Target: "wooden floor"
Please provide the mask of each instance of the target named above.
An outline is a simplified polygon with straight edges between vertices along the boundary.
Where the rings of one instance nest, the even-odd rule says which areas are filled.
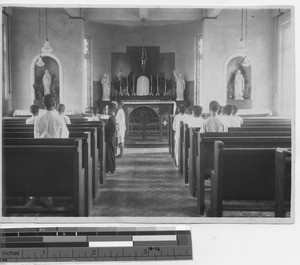
[[[196,198],[193,198],[190,194],[188,186],[184,184],[183,177],[178,172],[177,168],[166,147],[149,147],[147,148],[125,148],[125,152],[124,157],[116,159],[117,167],[117,176],[107,176],[107,182],[103,185],[99,186],[99,192],[93,202],[93,207],[90,216],[99,216],[106,217],[106,216],[143,217],[201,217],[197,215],[197,208]],[[241,212],[224,212],[223,217],[274,217],[274,212],[256,212],[245,211]],[[209,203],[209,189],[206,189],[205,200]]]
[[[90,215],[93,216],[118,216],[141,217],[149,216],[158,217],[170,216],[187,217],[196,217],[196,198],[191,197],[189,191],[188,186],[184,184],[184,180],[179,174],[169,153],[167,148],[162,148],[126,148],[124,156],[116,160],[117,166],[117,176],[107,176],[106,184],[99,187],[99,192],[94,201],[94,206]]]

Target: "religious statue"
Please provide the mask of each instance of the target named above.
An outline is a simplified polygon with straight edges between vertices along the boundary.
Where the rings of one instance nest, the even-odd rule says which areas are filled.
[[[243,100],[243,96],[245,87],[245,83],[244,78],[241,72],[241,70],[237,70],[235,75],[234,84],[234,98],[237,100]]]
[[[48,70],[46,68],[44,75],[42,79],[44,90],[44,95],[52,93],[51,92],[52,79],[50,74]]]
[[[110,101],[111,85],[111,83],[108,75],[106,74],[105,73],[101,79],[101,82],[103,90],[102,97],[102,101]]]
[[[184,99],[185,82],[185,81],[182,74],[181,73],[177,76],[176,72],[175,71],[174,69],[174,73],[176,84],[176,100],[179,101],[183,101]]]

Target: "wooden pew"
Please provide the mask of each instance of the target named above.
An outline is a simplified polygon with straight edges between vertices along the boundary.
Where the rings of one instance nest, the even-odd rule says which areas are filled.
[[[86,212],[90,212],[92,205],[92,198],[94,198],[98,190],[98,179],[93,174],[93,170],[94,166],[93,163],[93,159],[91,150],[93,134],[92,133],[93,129],[87,128],[91,131],[86,131],[78,130],[70,131],[70,138],[62,139],[37,139],[33,138],[33,133],[27,129],[24,131],[20,128],[19,130],[13,131],[9,131],[3,130],[3,138],[31,138],[27,140],[53,140],[59,141],[59,140],[68,142],[66,141],[72,138],[82,138],[82,164],[85,170],[85,188],[86,200],[85,198],[86,204]]]
[[[182,168],[184,180],[185,183],[187,184],[189,180],[188,175],[188,171],[189,165],[188,163],[190,143],[189,133],[189,129],[188,124],[183,123],[183,130],[182,149]]]
[[[189,146],[188,163],[189,167],[188,174],[188,178],[189,188],[190,192],[193,197],[196,197],[196,191],[197,187],[196,183],[197,178],[196,171],[196,159],[198,150],[197,145],[198,133],[200,128],[189,128]]]
[[[229,148],[225,147],[224,143],[220,141],[215,141],[215,162],[214,169],[211,173],[211,208],[209,212],[209,216],[216,217],[223,217],[223,210],[228,210],[232,211],[237,210],[274,210],[275,180],[275,152],[274,148]],[[224,200],[233,200],[233,203],[225,207],[223,203]],[[255,201],[254,205],[242,205],[246,201]],[[258,201],[269,201],[269,204],[258,205]]]
[[[105,176],[106,172],[105,163],[106,152],[105,145],[105,123],[103,122],[88,122],[84,119],[80,118],[81,119],[76,119],[76,122],[73,121],[73,123],[69,125],[67,125],[69,129],[73,128],[84,127],[86,128],[91,127],[97,128],[97,142],[96,140],[97,145],[98,155],[96,153],[95,159],[100,162],[100,182],[102,185],[105,181]],[[33,128],[33,125],[25,125],[21,119],[21,122],[13,122],[14,120],[13,121],[9,120],[10,122],[3,123],[3,127],[6,128],[11,128],[11,127],[15,128],[27,126],[24,128]],[[97,176],[99,171],[98,168],[98,163],[95,163],[95,173]],[[94,149],[94,147],[91,148]]]
[[[71,126],[80,124],[79,125],[87,127],[93,127],[97,128],[98,134],[98,138],[97,145],[99,154],[98,155],[100,166],[100,184],[104,184],[106,180],[106,151],[105,132],[105,121],[103,120],[99,122],[97,121],[93,122],[89,122],[85,119],[80,118],[82,119],[77,119],[71,120]]]
[[[183,174],[183,147],[184,125],[183,121],[180,121],[180,127],[178,143],[178,170],[180,174]]]
[[[77,145],[72,146],[42,145],[3,145],[3,198],[12,197],[71,197],[73,205],[68,207],[61,207],[50,209],[38,207],[8,207],[4,201],[4,215],[17,214],[56,214],[60,215],[68,214],[74,216],[83,216],[86,214],[85,209],[85,191],[84,187],[85,175],[82,165],[81,140],[76,140]]]
[[[197,188],[197,203],[200,215],[204,214],[205,206],[204,196],[205,194],[205,177],[209,175],[211,171],[214,167],[214,142],[217,140],[224,142],[226,147],[235,148],[239,147],[242,148],[266,148],[287,147],[291,147],[291,137],[287,136],[278,137],[268,136],[252,136],[248,134],[248,136],[236,136],[226,137],[227,133],[219,134],[215,135],[212,137],[206,136],[212,133],[198,133],[198,141],[197,146],[198,150],[196,160],[196,174],[197,178],[196,182]]]
[[[283,131],[291,132],[291,127],[289,126],[254,126],[253,127],[249,126],[245,126],[243,127],[230,127],[228,128],[228,132],[232,132],[247,131],[245,132],[254,131],[272,131],[274,132],[279,131],[279,132]]]
[[[286,210],[290,210],[291,190],[291,158],[292,154],[290,149],[277,148],[275,154],[275,217],[285,217]],[[287,204],[287,206],[284,205]]]
[[[173,127],[174,117],[176,116],[172,115],[169,115],[169,152],[171,155],[173,159],[174,157],[174,134]]]
[[[88,140],[89,144],[88,146],[89,154],[91,160],[90,167],[90,171],[92,172],[93,184],[93,198],[94,198],[98,190],[98,181],[100,178],[100,183],[102,182],[103,184],[103,174],[100,174],[98,164],[99,159],[98,157],[99,151],[96,147],[100,148],[98,143],[100,136],[98,135],[99,131],[98,128],[94,127],[90,125],[85,126],[85,124],[80,124],[76,125],[72,124],[74,125],[67,125],[70,132],[70,136],[73,131],[76,132],[83,132],[81,131],[91,132],[91,136],[89,136],[90,139]],[[4,125],[3,128],[3,132],[13,132],[19,130],[32,132],[33,130],[33,125],[12,125],[14,126],[8,125]],[[103,173],[103,168],[100,167],[100,168]]]

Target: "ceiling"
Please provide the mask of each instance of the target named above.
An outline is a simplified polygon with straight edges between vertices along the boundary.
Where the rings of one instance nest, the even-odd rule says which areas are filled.
[[[71,17],[83,17],[86,21],[90,21],[98,23],[110,24],[128,26],[148,26],[156,26],[178,24],[185,23],[198,20],[202,20],[205,16],[214,17],[218,15],[221,10],[222,9],[179,8],[181,9],[175,8],[79,8],[65,8],[65,9]],[[141,20],[144,19],[144,24]]]

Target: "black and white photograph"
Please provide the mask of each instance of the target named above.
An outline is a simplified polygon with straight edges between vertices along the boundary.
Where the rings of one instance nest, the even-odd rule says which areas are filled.
[[[194,1],[122,1],[118,3],[106,1],[68,2],[37,2],[24,0],[20,2],[6,1],[2,5],[2,83],[2,119],[0,212],[1,243],[0,260],[18,262],[17,249],[8,249],[15,244],[13,229],[19,229],[18,237],[30,236],[35,228],[38,233],[45,233],[43,246],[54,244],[52,233],[65,235],[87,233],[86,241],[96,230],[96,235],[114,232],[114,235],[128,235],[134,230],[134,238],[138,241],[140,235],[160,234],[168,240],[147,248],[127,259],[139,264],[148,259],[150,264],[173,264],[172,259],[183,259],[182,264],[298,264],[296,239],[300,237],[297,177],[298,168],[297,117],[299,112],[297,95],[299,50],[299,5],[294,1],[207,1],[199,3]],[[91,261],[118,261],[118,250],[115,257],[99,257],[101,248],[89,242],[89,247],[97,247],[98,259],[91,254]],[[69,242],[61,242],[63,247],[56,252],[67,256],[65,261],[79,261],[83,252],[74,259],[67,257]],[[180,234],[172,252],[174,236],[165,232],[173,229]],[[18,248],[28,252],[30,248],[22,243]],[[52,257],[48,248],[49,261],[63,261]],[[87,262],[92,248],[84,254]],[[166,261],[157,261],[159,252]],[[34,261],[28,254],[23,261]],[[146,242],[132,246],[136,250]],[[186,253],[181,255],[181,246]]]
[[[3,169],[2,174],[2,217],[136,217],[149,218],[153,217],[180,218],[194,222],[217,222],[222,216],[232,219],[271,222],[278,218],[284,222],[293,222],[294,213],[293,202],[293,142],[295,115],[295,50],[294,10],[292,6],[211,8],[139,7],[102,7],[2,6],[3,65],[2,118]]]

